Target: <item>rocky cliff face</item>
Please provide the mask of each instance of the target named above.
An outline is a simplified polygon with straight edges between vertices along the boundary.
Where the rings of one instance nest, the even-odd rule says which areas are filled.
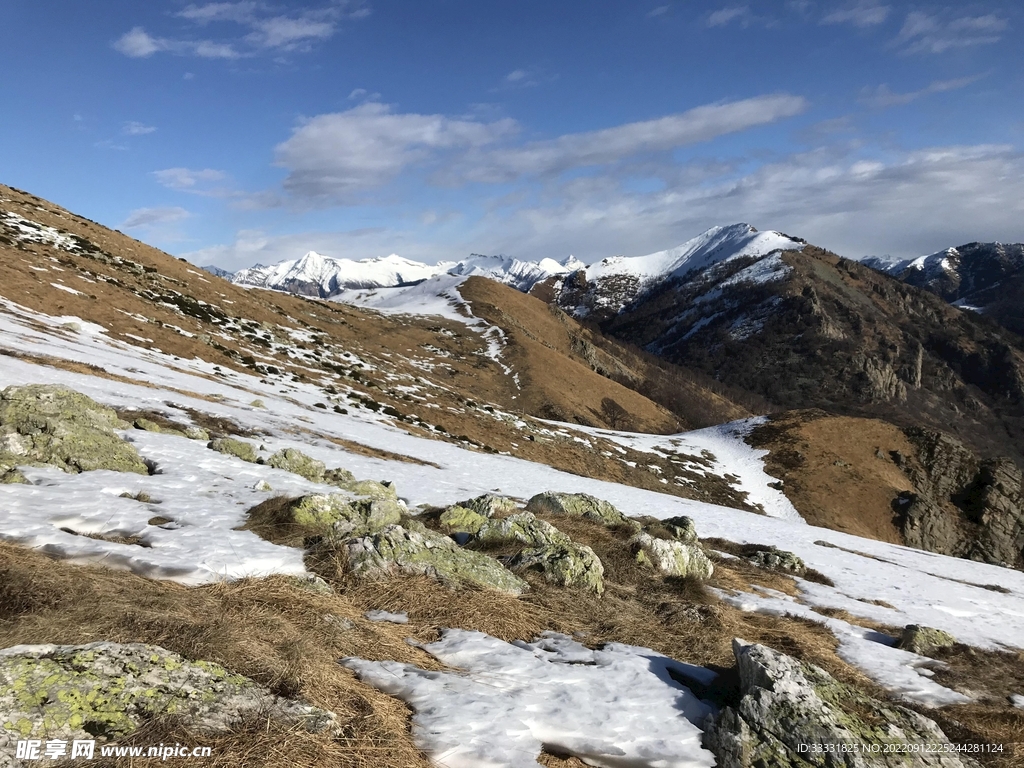
[[[915,463],[900,455],[892,457],[918,490],[901,494],[893,504],[907,545],[999,565],[1024,566],[1024,498],[1021,469],[1012,461],[1006,458],[981,460],[958,440],[939,432],[917,428],[905,430],[917,453]]]

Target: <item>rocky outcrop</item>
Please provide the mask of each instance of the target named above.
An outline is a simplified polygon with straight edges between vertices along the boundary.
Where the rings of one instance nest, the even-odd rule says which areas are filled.
[[[467,584],[518,595],[527,589],[528,585],[493,558],[483,554],[462,548],[448,537],[420,526],[415,530],[397,525],[390,525],[379,531],[365,536],[357,536],[324,544],[335,550],[340,556],[347,571],[358,578],[373,580],[387,579],[395,575],[428,576],[453,585]]]
[[[552,492],[545,492],[533,496],[526,505],[526,510],[531,513],[568,516],[591,520],[607,526],[625,526],[639,529],[639,524],[627,517],[608,502],[586,494],[575,494]]]
[[[981,460],[957,439],[937,431],[914,428],[904,431],[916,450],[915,461],[898,454],[892,457],[916,489],[902,493],[894,502],[897,523],[908,546],[1000,565],[1024,566],[1024,481],[1020,468],[1008,459]]]
[[[9,386],[0,393],[0,476],[11,475],[5,482],[19,482],[15,468],[19,466],[44,464],[54,466],[71,473],[101,469],[147,474],[150,470],[134,448],[114,431],[131,427],[120,419],[112,409],[100,405],[85,395],[63,387],[50,385]]]
[[[934,721],[899,705],[878,701],[837,680],[817,666],[805,664],[765,646],[732,641],[738,667],[741,698],[737,706],[725,708],[705,724],[704,746],[715,753],[719,768],[794,768],[805,766],[868,768],[875,766],[966,768],[976,766],[970,759],[944,753],[922,754],[913,745],[946,743],[950,741]],[[911,745],[907,751],[899,751],[901,745]]]
[[[248,716],[260,715],[318,732],[334,726],[335,714],[276,695],[253,681],[212,662],[188,660],[175,653],[153,645],[99,642],[81,646],[26,645],[0,650],[0,766],[5,752],[13,756],[15,743],[18,739],[107,740],[124,737],[155,716],[171,715],[183,718],[189,727],[206,732],[226,732]]]

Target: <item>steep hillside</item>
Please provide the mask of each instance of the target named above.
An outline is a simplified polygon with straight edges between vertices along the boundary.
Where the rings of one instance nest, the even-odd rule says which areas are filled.
[[[915,259],[893,262],[875,258],[865,259],[862,263],[912,285],[925,289],[964,309],[982,313],[1019,335],[1024,335],[1024,244],[982,243],[974,242]]]
[[[690,277],[664,283],[602,325],[609,335],[636,343],[676,363],[699,370],[722,381],[758,393],[780,408],[818,407],[839,414],[882,417],[898,425],[921,425],[950,431],[985,454],[1009,454],[1019,461],[1024,453],[1024,355],[1017,339],[983,317],[960,311],[934,295],[818,248],[807,246],[799,251],[787,251],[717,264]]]
[[[599,436],[580,440],[533,417],[547,418],[556,413],[568,423],[635,430],[677,431],[683,423],[666,408],[566,356],[542,345],[518,347],[514,360],[508,363],[501,330],[470,316],[461,297],[453,306],[441,301],[440,315],[386,314],[279,292],[239,287],[26,193],[0,186],[0,253],[6,278],[0,282],[0,296],[25,309],[71,317],[69,328],[85,321],[121,344],[175,356],[176,366],[227,382],[242,374],[255,374],[287,393],[307,384],[316,387],[323,410],[367,412],[409,433],[469,446],[475,450],[524,456],[577,473],[653,488],[662,488],[661,477],[628,453],[624,455]],[[526,399],[516,379],[518,365],[538,379],[547,367],[553,381],[563,369],[575,371],[562,388],[548,387],[549,399],[537,395]],[[726,481],[719,479],[694,486],[670,484],[668,492],[706,499],[735,498]],[[2,345],[4,354],[19,354]]]

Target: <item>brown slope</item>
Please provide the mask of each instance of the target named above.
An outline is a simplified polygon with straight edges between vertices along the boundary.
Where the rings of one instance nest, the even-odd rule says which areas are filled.
[[[781,257],[790,269],[783,279],[765,283],[725,283],[746,262],[718,265],[716,273],[664,285],[605,325],[607,333],[653,349],[670,360],[758,394],[781,408],[819,408],[844,415],[879,417],[903,426],[922,425],[952,432],[980,452],[1024,458],[1024,353],[1017,338],[983,317],[954,308],[936,296],[816,247],[808,246],[800,252],[786,252]]]
[[[471,303],[473,314],[503,329],[509,345],[504,359],[519,372],[525,411],[564,421],[568,413],[582,413],[589,407],[593,424],[649,432],[668,432],[702,427],[750,416],[752,412],[698,383],[681,370],[666,370],[636,351],[630,350],[594,329],[586,328],[556,307],[495,281],[473,277],[460,286],[460,294]],[[600,402],[599,412],[587,405]]]
[[[231,376],[234,371],[259,375],[285,393],[298,381],[320,388],[324,408],[374,410],[412,434],[453,442],[475,451],[504,452],[578,474],[694,498],[742,503],[724,480],[714,479],[702,488],[666,483],[631,451],[622,454],[601,437],[582,442],[570,432],[535,420],[532,415],[550,416],[544,398],[533,398],[525,408],[512,374],[488,356],[488,345],[481,335],[458,321],[436,317],[389,316],[349,306],[269,291],[243,289],[120,233],[105,228],[30,194],[0,185],[0,297],[40,313],[73,316],[103,326],[111,338],[144,349],[157,349],[181,359],[180,366],[196,357],[219,366],[218,376]],[[543,347],[544,360],[535,362],[528,353],[514,362],[535,371],[573,369],[577,374],[572,397],[560,401],[560,413],[568,422],[639,429],[649,426],[671,431],[674,417],[659,406],[613,384],[574,360]],[[7,214],[23,217],[32,231],[51,226],[67,241],[60,245],[19,239],[21,232]],[[628,399],[632,410],[599,420],[607,393],[616,401]],[[93,361],[49,359],[44,363],[78,369]],[[89,368],[89,372],[124,379],[125,372],[113,374]],[[16,353],[0,338],[0,354]],[[309,421],[314,432],[318,411],[310,408]]]

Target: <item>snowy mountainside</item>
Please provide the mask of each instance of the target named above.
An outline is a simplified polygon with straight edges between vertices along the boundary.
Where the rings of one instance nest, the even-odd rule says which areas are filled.
[[[576,316],[604,321],[663,286],[686,282],[695,275],[708,272],[717,267],[742,262],[744,266],[784,251],[798,251],[806,245],[805,241],[772,231],[760,232],[748,224],[738,224],[714,227],[677,247],[643,256],[631,257],[618,256],[604,259],[557,281],[550,281],[544,288],[564,310]]]
[[[766,461],[788,446],[751,447],[747,434],[772,424],[748,419],[679,434],[642,434],[637,425],[669,414],[596,371],[615,366],[576,322],[532,297],[478,276],[438,275],[414,286],[363,291],[380,311],[270,291],[244,290],[33,196],[0,186],[0,479],[0,766],[28,768],[29,738],[54,751],[81,738],[97,744],[212,743],[220,765],[308,766],[511,768],[587,764],[617,768],[705,768],[729,765],[728,741],[741,738],[754,755],[773,748],[798,765],[797,741],[949,744],[957,749],[931,765],[978,768],[956,756],[974,744],[994,747],[978,760],[987,768],[1010,768],[1024,723],[1024,573],[810,525],[784,494],[788,484]],[[234,686],[241,678],[261,687],[263,700],[315,707],[330,716],[287,725],[268,717],[231,720],[188,712],[168,723],[148,716],[181,669],[155,668],[140,688],[125,684],[138,674],[105,667],[111,646],[160,660],[169,652]],[[786,251],[712,263],[693,287],[709,306],[735,290],[772,292],[836,265],[833,258]],[[525,355],[556,383],[566,418],[537,417]],[[131,468],[90,467],[95,435],[137,458]],[[828,466],[852,475],[888,461],[871,442],[863,463]],[[819,312],[834,312],[833,296],[817,292],[802,298]],[[894,286],[915,301],[915,290],[878,275],[868,292]],[[61,705],[101,700],[95,719]],[[33,669],[45,695],[19,695]],[[811,705],[794,722],[786,694]],[[912,731],[878,733],[877,724],[897,722]],[[539,349],[515,343],[515,322]],[[202,700],[223,704],[220,690],[202,688]],[[63,398],[83,409],[53,410]],[[138,765],[131,755],[103,764]],[[386,291],[409,292],[390,306]]]
[[[913,259],[894,261],[873,257],[862,260],[863,264],[892,276],[906,283],[926,290],[961,308],[985,313],[1019,335],[1024,333],[1024,244],[985,243],[973,242]]]

